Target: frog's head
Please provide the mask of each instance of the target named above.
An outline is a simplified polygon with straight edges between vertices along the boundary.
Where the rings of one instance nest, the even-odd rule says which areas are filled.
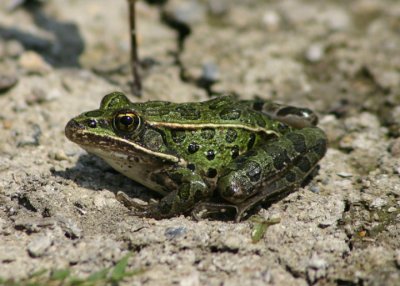
[[[135,104],[130,101],[122,92],[114,92],[105,96],[101,102],[100,108],[92,111],[86,112],[70,120],[65,128],[65,133],[67,138],[92,153],[99,155],[112,151],[129,155],[129,150],[135,153],[134,143],[134,139],[140,132],[143,126],[143,122],[140,116],[135,110]]]

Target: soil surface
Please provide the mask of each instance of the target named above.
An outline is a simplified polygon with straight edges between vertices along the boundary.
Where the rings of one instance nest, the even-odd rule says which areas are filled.
[[[130,54],[127,1],[87,0],[30,1],[11,10],[11,1],[0,2],[0,277],[21,279],[41,269],[70,268],[73,273],[81,277],[110,266],[130,251],[129,269],[144,269],[142,273],[125,280],[128,285],[400,285],[400,2],[396,0],[286,0],[278,1],[244,0],[170,0],[163,4],[139,1],[137,5],[139,51],[141,60],[144,90],[141,98],[130,96],[132,101],[160,100],[185,101],[206,100],[213,93],[233,92],[246,99],[258,97],[311,108],[319,114],[321,127],[329,134],[330,146],[317,174],[308,185],[267,208],[260,208],[256,213],[266,219],[280,219],[280,223],[270,226],[261,240],[253,244],[251,237],[253,223],[249,219],[239,223],[206,220],[198,222],[185,216],[161,220],[135,217],[114,196],[119,190],[144,200],[159,199],[157,195],[117,173],[101,160],[88,154],[64,137],[64,126],[69,119],[85,111],[97,108],[103,95],[116,90],[131,93]]]

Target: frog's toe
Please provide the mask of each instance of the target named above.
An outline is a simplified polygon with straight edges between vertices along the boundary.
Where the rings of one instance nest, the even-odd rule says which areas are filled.
[[[122,192],[118,192],[116,195],[116,199],[126,207],[129,209],[135,209],[144,210],[149,206],[145,202],[137,200],[138,199],[130,198],[129,196]]]
[[[230,220],[238,211],[238,210],[237,206],[232,204],[218,203],[207,202],[203,202],[198,204],[197,204],[192,211],[191,214],[194,219],[198,221],[208,218],[212,218],[215,216],[228,216]]]

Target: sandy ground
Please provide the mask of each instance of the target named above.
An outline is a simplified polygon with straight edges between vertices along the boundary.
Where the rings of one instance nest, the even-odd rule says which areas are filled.
[[[40,269],[70,268],[74,274],[82,276],[112,265],[128,252],[135,253],[129,260],[129,269],[145,269],[143,273],[128,279],[126,285],[346,285],[400,285],[400,2],[395,0],[357,0],[351,1],[289,0],[275,1],[247,0],[169,1],[163,8],[140,1],[138,7],[140,54],[143,64],[144,92],[141,99],[130,96],[134,101],[154,99],[182,101],[207,99],[211,92],[235,92],[243,98],[260,97],[311,108],[320,114],[320,125],[330,137],[330,147],[315,178],[305,187],[258,213],[265,218],[280,218],[280,223],[270,226],[261,242],[251,243],[251,222],[196,221],[184,216],[159,221],[132,216],[114,197],[118,191],[147,200],[157,197],[151,192],[117,173],[100,160],[89,155],[64,137],[64,126],[70,118],[84,111],[97,108],[103,95],[114,90],[130,91],[131,78],[129,70],[129,38],[126,1],[86,0],[49,0],[41,7],[20,8],[9,12],[7,0],[0,4],[0,278],[23,278]]]

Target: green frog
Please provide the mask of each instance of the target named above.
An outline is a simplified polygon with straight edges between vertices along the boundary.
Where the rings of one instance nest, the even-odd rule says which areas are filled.
[[[70,120],[65,129],[66,136],[89,152],[100,157],[118,171],[163,196],[159,203],[140,204],[119,193],[118,198],[134,209],[137,214],[161,219],[191,212],[197,218],[201,218],[208,214],[234,209],[236,221],[240,221],[251,208],[261,202],[294,190],[306,179],[326,152],[327,140],[325,133],[316,126],[317,120],[315,113],[308,109],[282,105],[267,100],[239,100],[232,96],[221,96],[204,102],[188,103],[174,103],[162,101],[152,101],[141,103],[133,103],[123,93],[113,92],[103,98],[99,109],[84,113]]]

